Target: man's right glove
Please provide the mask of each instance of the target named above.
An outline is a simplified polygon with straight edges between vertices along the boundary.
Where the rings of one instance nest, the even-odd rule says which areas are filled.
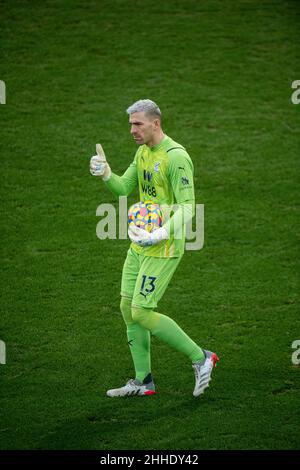
[[[107,181],[110,177],[112,172],[111,171],[109,164],[107,163],[105,154],[101,145],[100,143],[96,144],[96,149],[97,155],[93,156],[90,161],[90,173],[94,176],[99,176],[105,181]]]

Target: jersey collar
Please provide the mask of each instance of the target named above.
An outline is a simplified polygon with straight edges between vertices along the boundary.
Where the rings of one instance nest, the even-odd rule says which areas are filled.
[[[165,134],[164,138],[157,144],[151,147],[150,148],[151,151],[157,151],[157,150],[162,148],[165,144],[169,138],[166,134]]]

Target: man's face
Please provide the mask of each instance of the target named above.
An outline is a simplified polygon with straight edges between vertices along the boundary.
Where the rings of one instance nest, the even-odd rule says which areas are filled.
[[[131,129],[130,131],[137,145],[144,145],[142,144],[150,145],[152,144],[155,131],[159,124],[159,119],[154,119],[150,117],[145,116],[145,112],[137,112],[129,115],[129,122],[131,125]]]

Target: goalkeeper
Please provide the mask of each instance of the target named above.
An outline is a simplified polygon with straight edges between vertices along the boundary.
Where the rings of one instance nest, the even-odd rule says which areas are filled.
[[[164,134],[161,125],[161,112],[157,105],[148,99],[138,101],[127,109],[131,126],[131,133],[138,147],[133,161],[121,178],[112,172],[100,143],[96,147],[97,154],[91,158],[90,171],[93,176],[101,177],[111,192],[118,196],[128,196],[138,186],[141,201],[151,200],[163,207],[175,206],[173,215],[166,220],[163,226],[150,233],[138,227],[130,227],[128,233],[132,242],[128,251],[122,272],[120,309],[127,329],[127,336],[135,370],[135,378],[130,380],[122,387],[106,391],[109,397],[121,397],[135,395],[151,395],[155,393],[155,387],[151,371],[150,342],[150,334],[154,335],[175,349],[186,355],[192,363],[195,375],[195,387],[192,395],[199,396],[209,386],[212,370],[218,359],[217,355],[200,347],[169,317],[156,311],[157,304],[162,297],[184,253],[185,237],[185,224],[193,218],[195,203],[193,177],[193,165],[190,157],[183,147]]]

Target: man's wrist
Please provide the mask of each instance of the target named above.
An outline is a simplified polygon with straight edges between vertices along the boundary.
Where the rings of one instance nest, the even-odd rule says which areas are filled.
[[[169,235],[167,231],[164,227],[160,227],[160,228],[151,233],[151,235],[152,239],[157,241],[158,242],[162,241],[163,240],[167,240],[169,237]]]
[[[107,170],[104,174],[102,178],[104,182],[106,182],[111,178],[112,172],[109,166],[108,166]]]

